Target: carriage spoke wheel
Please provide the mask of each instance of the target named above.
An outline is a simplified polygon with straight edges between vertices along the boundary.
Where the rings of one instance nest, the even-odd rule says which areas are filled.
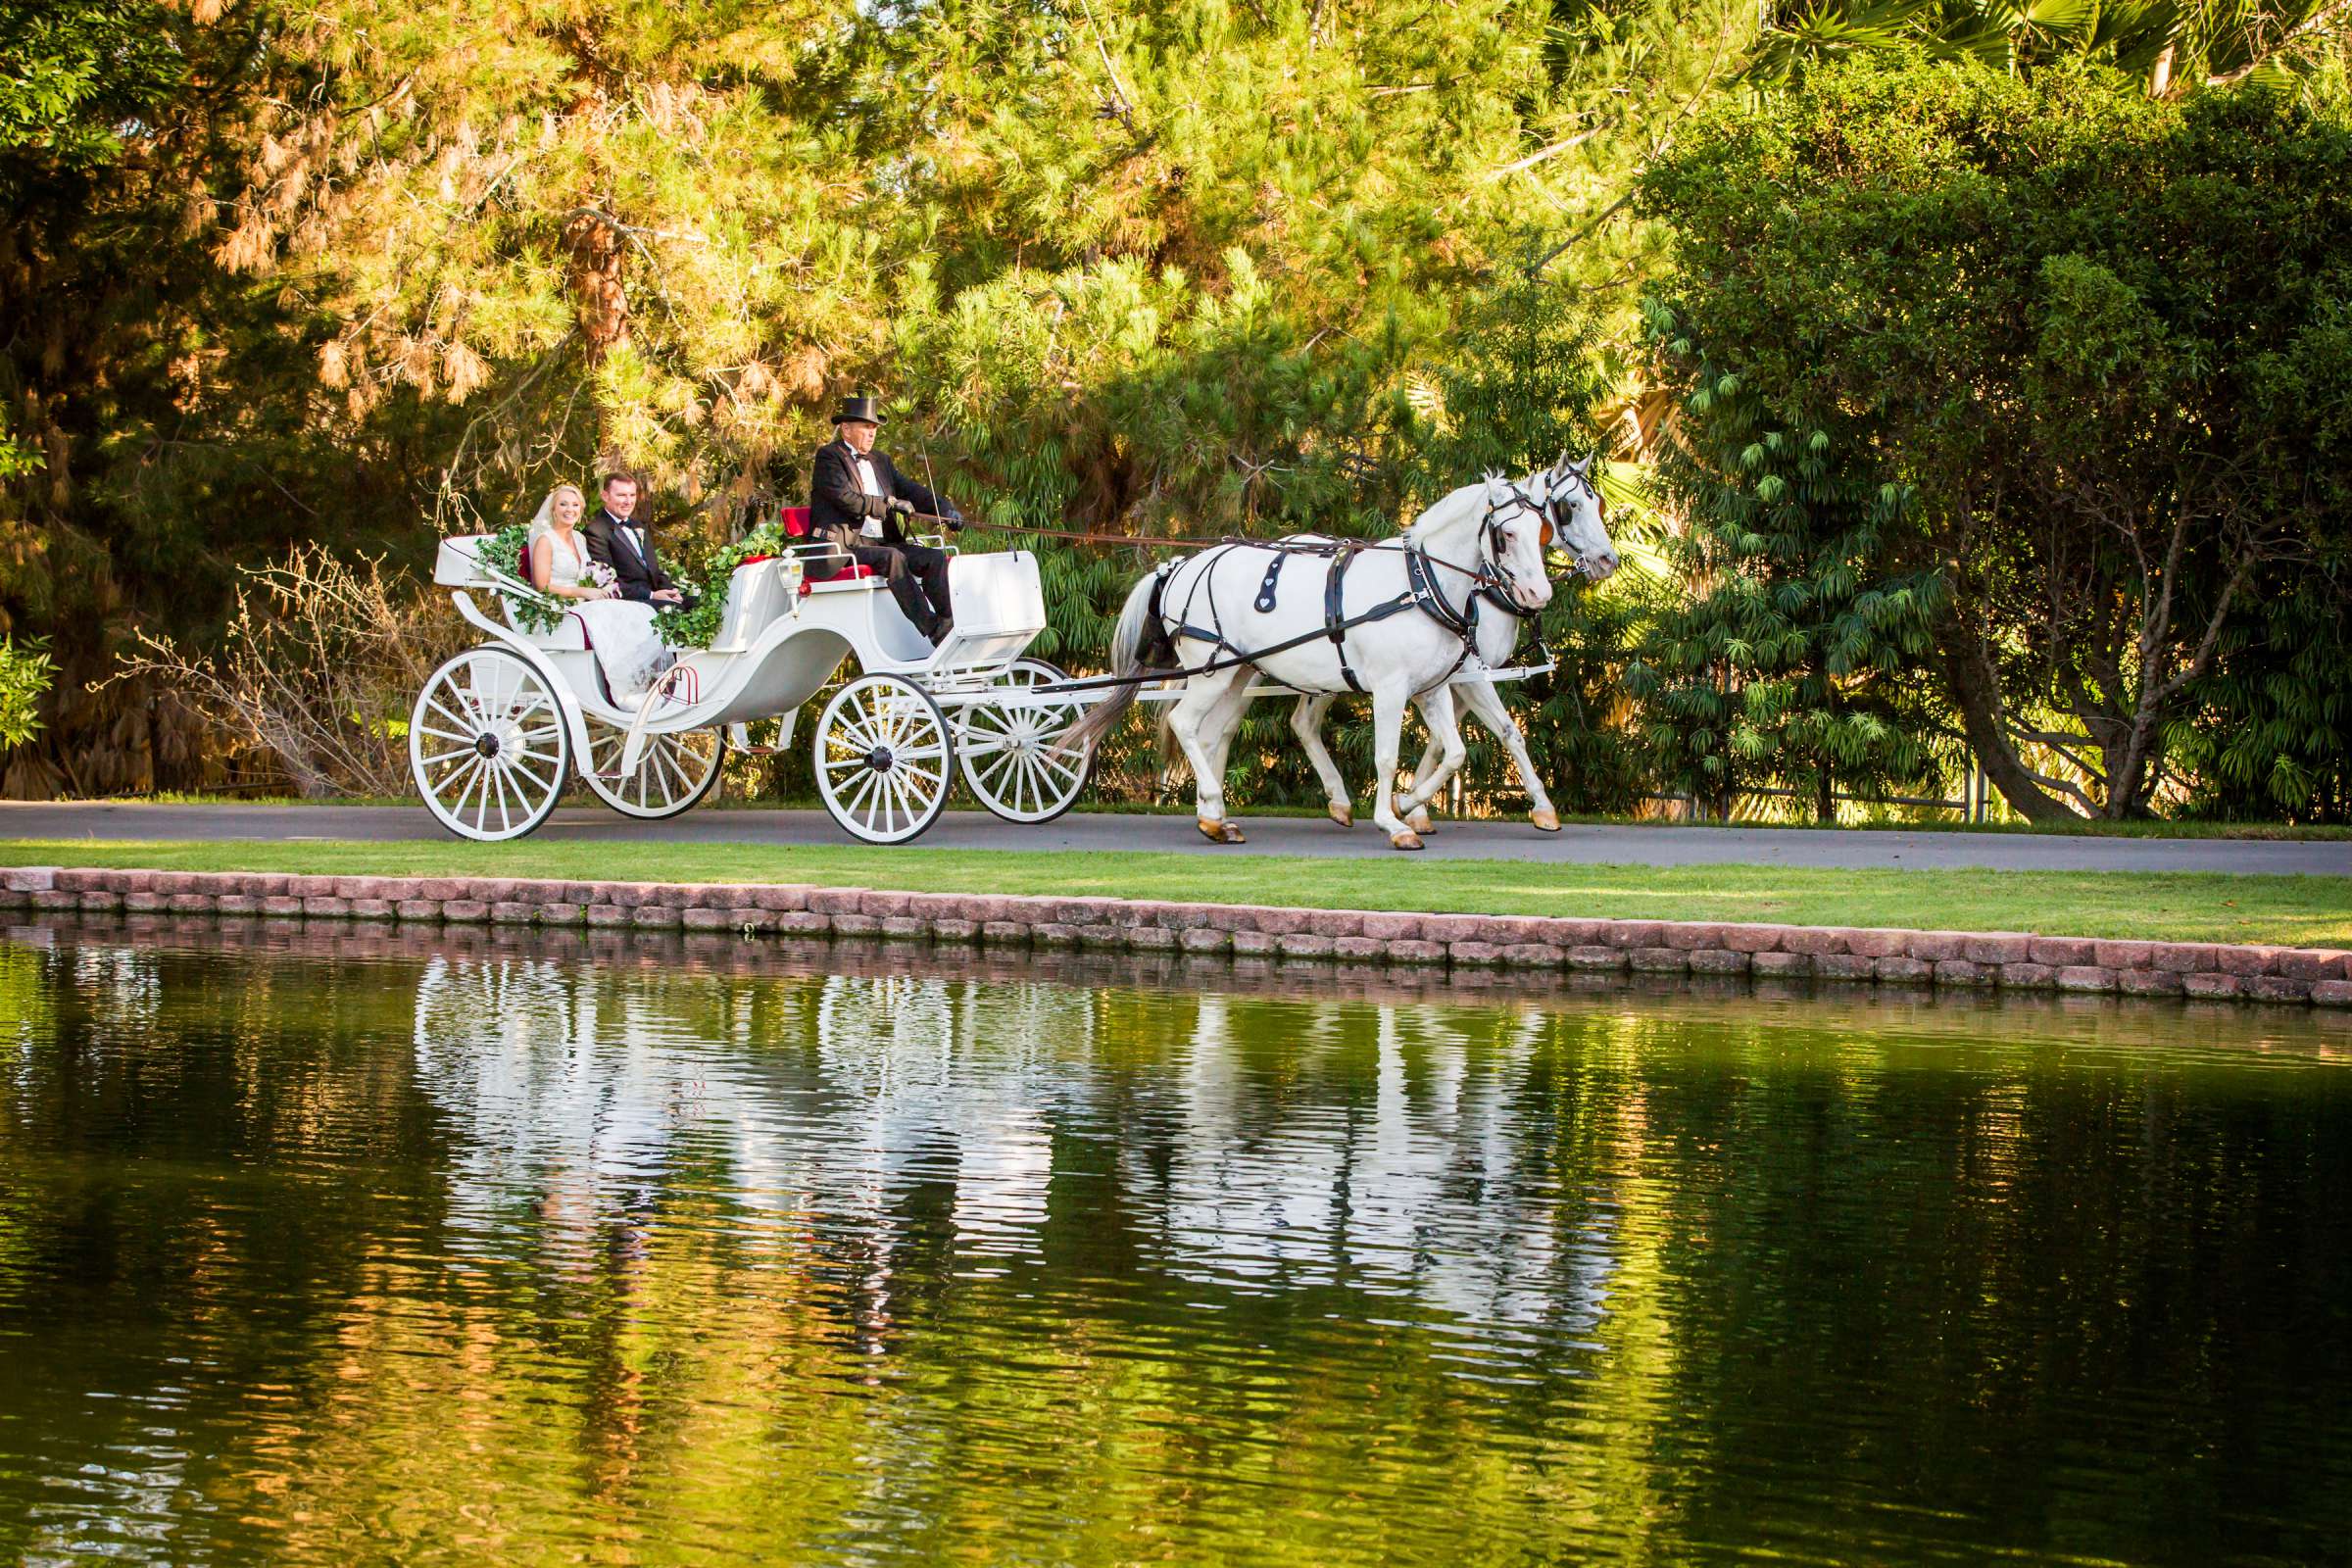
[[[715,727],[647,735],[636,767],[624,773],[621,767],[628,733],[626,727],[606,724],[591,714],[588,718],[588,763],[582,777],[596,795],[615,810],[640,819],[657,820],[680,814],[705,799],[717,784],[725,752],[724,732]]]
[[[930,827],[944,808],[952,785],[955,747],[950,725],[934,701],[917,687],[892,675],[865,675],[844,686],[827,706],[815,730],[814,764],[819,791],[830,815],[854,836],[872,844],[908,842]]]
[[[539,827],[551,814],[562,792],[570,759],[570,739],[555,692],[539,670],[519,656],[498,647],[479,647],[455,656],[428,678],[413,710],[408,736],[413,775],[429,810],[449,830],[473,840],[494,841],[520,838]]]
[[[1054,743],[1085,713],[1086,699],[1074,694],[1041,706],[974,704],[959,712],[956,728],[956,752],[961,773],[977,799],[997,816],[1022,823],[1049,822],[1068,809],[1085,786],[1091,765],[1092,746],[1064,753]],[[1045,660],[1023,658],[1010,664],[1000,686],[1014,693],[1068,681],[1066,674]]]

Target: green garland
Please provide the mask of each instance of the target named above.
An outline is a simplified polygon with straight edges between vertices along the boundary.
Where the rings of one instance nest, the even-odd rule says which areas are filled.
[[[528,523],[514,523],[498,531],[476,548],[481,552],[477,560],[484,566],[527,584],[527,550],[529,535]],[[544,634],[558,627],[565,611],[553,598],[526,587],[501,589],[516,626],[527,633]]]
[[[663,643],[675,649],[708,649],[717,636],[731,576],[748,557],[780,555],[795,542],[783,533],[780,523],[770,521],[759,525],[739,541],[719,547],[701,563],[698,572],[680,575],[679,584],[695,602],[690,605],[657,607],[654,627]]]

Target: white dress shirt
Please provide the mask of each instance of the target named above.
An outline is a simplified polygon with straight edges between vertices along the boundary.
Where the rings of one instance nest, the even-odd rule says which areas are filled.
[[[647,560],[645,539],[642,527],[632,521],[626,521],[612,516],[608,509],[603,514],[615,531],[623,537],[642,562]]]
[[[861,489],[866,495],[879,498],[882,494],[868,456],[853,452],[853,462]],[[879,539],[883,534],[881,519],[868,516],[861,521],[861,533],[867,537]]]

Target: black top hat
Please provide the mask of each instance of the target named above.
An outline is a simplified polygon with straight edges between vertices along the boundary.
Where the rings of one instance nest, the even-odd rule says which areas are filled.
[[[844,405],[830,416],[836,425],[846,421],[859,421],[881,425],[884,421],[876,399],[871,396],[858,396],[845,399]]]

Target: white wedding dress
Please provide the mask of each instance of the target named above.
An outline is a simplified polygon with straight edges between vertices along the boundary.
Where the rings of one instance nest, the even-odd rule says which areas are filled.
[[[613,697],[627,702],[638,697],[676,661],[655,631],[655,610],[650,604],[622,599],[583,600],[560,599],[560,609],[581,616],[592,649]],[[533,537],[546,536],[551,544],[550,588],[578,587],[590,582],[587,559],[576,529],[568,538],[549,527]]]

